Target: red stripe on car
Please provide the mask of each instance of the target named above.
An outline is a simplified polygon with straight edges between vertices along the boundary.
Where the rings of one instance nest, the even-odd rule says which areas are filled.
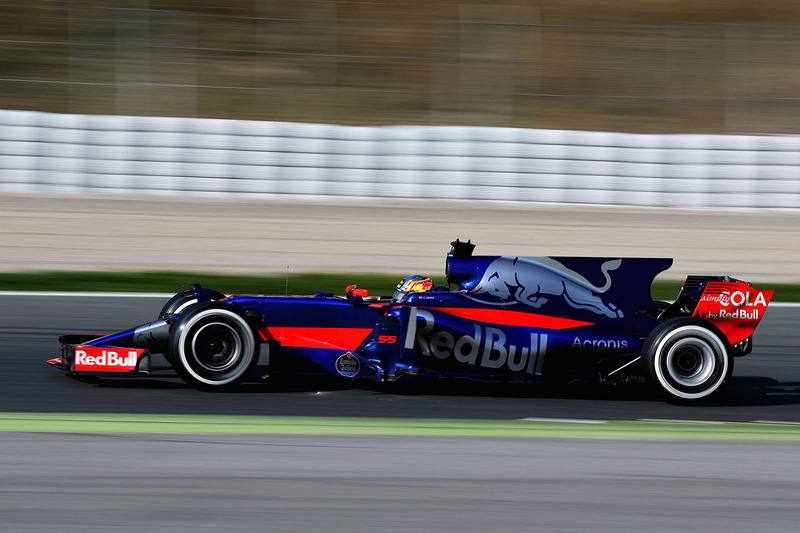
[[[264,327],[258,332],[264,341],[279,341],[282,346],[291,347],[339,349],[351,351],[356,350],[373,330],[372,328],[344,328],[322,327]]]
[[[430,308],[430,310],[440,311],[457,317],[484,323],[509,326],[529,327],[533,328],[559,330],[592,325],[594,323],[517,311],[489,309],[451,308]]]

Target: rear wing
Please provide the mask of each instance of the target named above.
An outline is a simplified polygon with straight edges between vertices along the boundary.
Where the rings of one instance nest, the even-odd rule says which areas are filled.
[[[701,296],[692,316],[714,323],[727,338],[731,346],[750,338],[763,316],[774,292],[773,290],[758,290],[751,287],[749,283],[740,281],[709,281],[705,285]]]
[[[691,314],[691,316],[711,322],[724,334],[730,345],[745,352],[749,351],[750,345],[749,339],[760,322],[773,295],[774,290],[756,290],[749,283],[726,276],[688,276],[676,301],[661,313],[659,319],[663,321],[674,316]]]

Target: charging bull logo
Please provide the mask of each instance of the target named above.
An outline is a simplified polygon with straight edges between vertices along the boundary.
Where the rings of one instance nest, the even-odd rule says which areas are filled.
[[[566,277],[552,270],[542,262],[539,263],[522,258],[500,257],[489,265],[473,294],[486,295],[507,301],[512,299],[538,309],[552,298],[562,298],[573,308],[586,310],[613,318],[622,318],[623,312],[611,303],[606,303],[594,292],[603,293],[611,287],[612,282],[610,272],[620,267],[622,260],[616,259],[607,261],[601,265],[601,271],[605,278],[605,284],[601,287],[596,287],[588,282],[578,273],[566,270],[563,266],[551,259],[553,270],[566,271]],[[580,280],[584,285],[575,280]]]

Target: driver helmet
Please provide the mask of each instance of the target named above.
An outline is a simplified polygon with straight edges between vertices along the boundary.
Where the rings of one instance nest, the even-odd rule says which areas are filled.
[[[410,275],[403,279],[397,286],[393,299],[397,302],[401,301],[408,293],[429,292],[433,290],[433,283],[431,278],[420,275]]]

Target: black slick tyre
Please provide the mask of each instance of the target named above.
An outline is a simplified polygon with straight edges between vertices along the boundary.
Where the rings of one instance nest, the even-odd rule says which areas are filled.
[[[179,314],[193,305],[198,303],[197,297],[193,289],[187,289],[176,294],[166,302],[159,314],[159,319],[164,319],[173,315]],[[202,295],[208,295],[211,301],[215,301],[223,299],[226,295],[210,289],[201,289]]]
[[[178,318],[170,329],[169,358],[179,375],[188,383],[201,388],[211,389],[232,386],[246,378],[258,360],[259,348],[252,331],[246,320],[229,305],[211,302],[198,305],[190,309]]]
[[[719,329],[707,322],[689,317],[677,317],[666,321],[655,328],[647,338],[642,349],[642,356],[650,378],[668,400],[680,402],[694,402],[709,398],[720,392],[728,381],[733,371],[733,360],[728,342]]]

